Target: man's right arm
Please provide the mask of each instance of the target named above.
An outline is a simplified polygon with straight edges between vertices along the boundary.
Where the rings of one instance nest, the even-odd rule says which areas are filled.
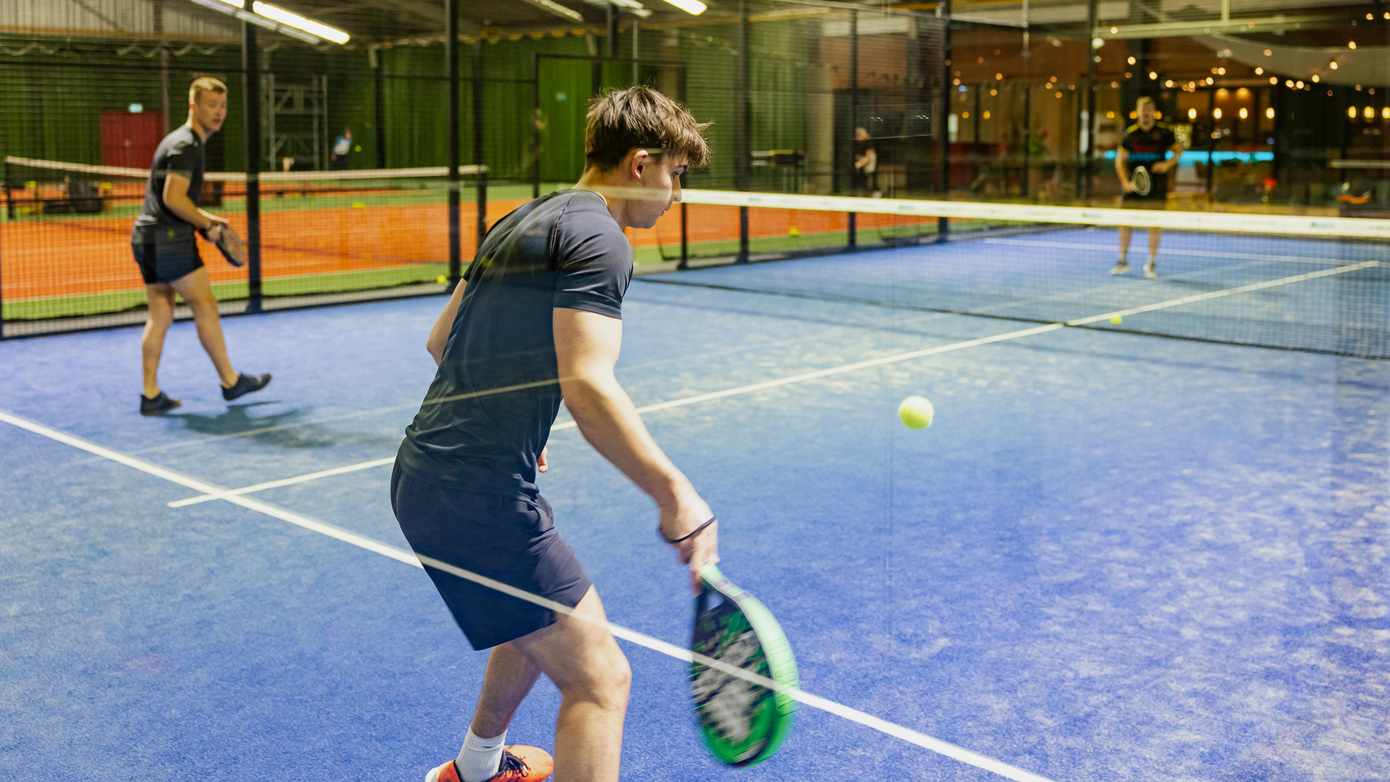
[[[198,208],[187,195],[191,179],[181,174],[170,172],[166,175],[163,193],[164,206],[176,216],[192,225],[200,231],[208,231],[216,224],[226,225],[228,221]]]
[[[642,422],[632,402],[617,380],[614,371],[621,344],[622,320],[578,309],[555,308],[552,315],[559,380],[566,404],[586,440],[658,504],[660,511],[660,531],[669,541],[685,537],[713,516],[708,505],[658,446]],[[698,572],[703,565],[717,562],[717,524],[676,545],[682,561],[690,566],[692,585],[698,589]]]
[[[1127,166],[1128,152],[1126,148],[1122,145],[1117,148],[1115,167],[1116,172],[1122,187],[1122,192],[1129,192],[1134,188],[1129,178]]]

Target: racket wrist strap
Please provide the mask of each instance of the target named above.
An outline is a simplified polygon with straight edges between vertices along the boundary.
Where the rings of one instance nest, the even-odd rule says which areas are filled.
[[[716,521],[716,517],[712,516],[706,521],[687,534],[678,538],[667,538],[659,528],[658,533],[664,541],[670,544],[677,544],[685,541],[697,536]]]

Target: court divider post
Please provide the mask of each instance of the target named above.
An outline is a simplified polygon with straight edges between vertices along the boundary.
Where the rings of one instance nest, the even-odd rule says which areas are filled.
[[[456,284],[461,275],[460,175],[461,155],[460,113],[461,109],[459,63],[459,17],[458,0],[446,0],[446,64],[449,94],[448,107],[448,167],[449,281],[450,290]]]
[[[950,125],[949,121],[953,91],[952,61],[951,52],[951,0],[942,0],[937,9],[943,18],[942,69],[941,96],[939,110],[940,156],[939,184],[943,201],[949,199],[950,187]],[[949,237],[949,218],[939,217],[937,221],[937,241],[946,241]]]
[[[735,88],[736,101],[735,144],[736,151],[735,170],[736,189],[742,191],[751,190],[751,99],[750,95],[751,75],[751,20],[747,0],[740,0],[739,11],[738,65]],[[739,249],[736,262],[745,263],[749,261],[749,216],[747,206],[739,206]]]
[[[485,59],[483,55],[484,40],[480,36],[475,45],[472,72],[473,141],[473,159],[478,168],[475,186],[475,230],[476,236],[475,247],[481,248],[487,229],[487,180],[489,172],[485,159],[484,133],[485,89],[484,71]]]
[[[246,188],[245,205],[247,224],[247,263],[248,295],[247,312],[260,312],[262,308],[262,270],[259,175],[260,170],[261,124],[261,88],[259,65],[259,56],[255,25],[242,21],[242,57],[244,88],[244,132]]]
[[[854,192],[854,184],[857,180],[856,171],[858,152],[855,138],[859,120],[858,79],[859,64],[858,27],[858,10],[849,10],[849,98],[850,104],[848,129],[849,133],[848,156],[850,164],[848,180],[850,184],[849,195],[861,195]],[[847,245],[849,249],[855,249],[857,245],[857,213],[850,211],[847,216]]]

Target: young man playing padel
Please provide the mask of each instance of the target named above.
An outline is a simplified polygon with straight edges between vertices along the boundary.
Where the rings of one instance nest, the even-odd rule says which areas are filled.
[[[1160,209],[1165,208],[1168,188],[1167,174],[1180,163],[1183,146],[1177,140],[1174,131],[1166,124],[1157,121],[1155,104],[1151,97],[1139,97],[1136,106],[1137,122],[1129,127],[1117,152],[1115,168],[1123,191],[1122,206]],[[1148,258],[1144,268],[1144,276],[1149,279],[1157,279],[1156,261],[1162,229],[1154,227],[1148,230]],[[1128,255],[1132,232],[1132,227],[1123,226],[1119,228],[1120,252],[1119,259],[1110,272],[1115,275],[1125,274],[1129,272]],[[1143,165],[1150,175],[1151,186],[1147,194],[1139,193],[1133,180],[1134,170]]]
[[[228,401],[263,388],[272,380],[270,374],[252,375],[237,373],[229,360],[216,299],[198,251],[195,229],[215,242],[228,221],[199,208],[198,204],[205,168],[204,143],[221,128],[226,116],[227,90],[225,83],[213,77],[199,77],[190,84],[188,122],[163,138],[154,155],[143,205],[132,231],[132,249],[146,287],[148,314],[141,345],[143,382],[139,411],[146,415],[162,414],[182,404],[161,391],[157,377],[165,337],[174,318],[175,294],[181,295],[193,312],[198,336],[218,375],[224,399]]]
[[[558,535],[550,506],[536,487],[537,474],[548,469],[546,443],[562,397],[586,440],[656,502],[660,530],[689,568],[693,586],[700,567],[717,561],[717,525],[707,504],[653,441],[614,374],[622,336],[621,305],[634,269],[625,227],[650,228],[680,195],[679,179],[689,165],[705,165],[709,152],[700,125],[683,107],[651,88],[636,87],[601,96],[590,105],[586,130],[586,168],[575,188],[533,200],[493,225],[475,259],[432,328],[426,345],[440,367],[398,453],[392,481],[392,504],[401,529],[473,648],[493,650],[469,730],[457,757],[428,772],[427,782],[537,782],[554,773],[561,782],[617,782],[630,676],[628,663],[608,628],[601,600],[572,551]],[[556,727],[554,759],[540,748],[505,745],[506,730],[515,711],[542,672],[563,694]]]

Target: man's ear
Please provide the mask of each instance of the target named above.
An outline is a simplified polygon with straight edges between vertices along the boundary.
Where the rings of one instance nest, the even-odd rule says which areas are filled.
[[[629,164],[629,169],[635,176],[640,177],[644,170],[645,166],[651,163],[651,155],[644,149],[638,148],[633,150],[632,155],[632,159]]]

